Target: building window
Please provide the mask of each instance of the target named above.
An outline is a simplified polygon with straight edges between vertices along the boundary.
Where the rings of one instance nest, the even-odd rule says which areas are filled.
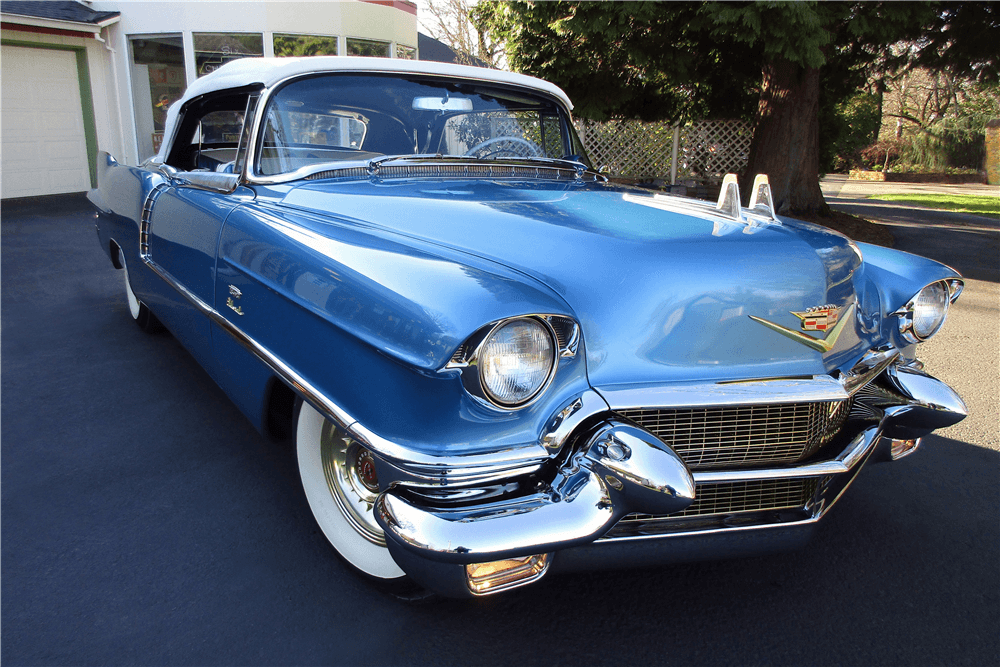
[[[417,52],[416,48],[403,45],[397,44],[396,49],[396,58],[400,59],[417,60]]]
[[[338,55],[338,37],[332,36],[281,34],[274,34],[273,38],[274,56],[279,57]]]
[[[200,77],[217,69],[227,62],[245,57],[263,56],[263,36],[258,33],[194,33],[193,37],[197,75]]]
[[[346,43],[346,55],[351,56],[390,57],[391,51],[391,43],[373,40],[369,40],[352,38],[347,38]]]
[[[167,108],[184,94],[186,83],[182,37],[178,35],[131,36],[129,40],[131,53],[132,83],[137,146],[140,161],[157,153],[162,142]]]

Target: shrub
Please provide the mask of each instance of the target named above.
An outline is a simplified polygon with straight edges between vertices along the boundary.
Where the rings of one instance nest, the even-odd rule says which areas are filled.
[[[897,139],[890,140],[882,140],[868,146],[860,151],[861,164],[866,168],[880,170],[895,163],[907,148],[907,142]]]

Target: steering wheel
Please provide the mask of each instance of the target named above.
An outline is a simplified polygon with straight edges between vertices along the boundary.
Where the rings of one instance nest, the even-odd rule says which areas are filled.
[[[474,156],[481,150],[490,146],[503,142],[507,142],[521,145],[530,152],[529,157],[534,157],[541,156],[543,153],[540,147],[532,141],[520,137],[510,136],[501,136],[488,139],[474,146],[467,151],[463,156]],[[513,153],[516,152],[510,147],[501,147],[486,154],[478,157],[485,158],[505,151]]]

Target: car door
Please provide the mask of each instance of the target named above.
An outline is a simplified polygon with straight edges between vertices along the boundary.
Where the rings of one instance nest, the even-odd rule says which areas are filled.
[[[154,290],[152,307],[157,316],[202,365],[213,372],[212,324],[207,312],[215,308],[216,256],[222,226],[230,212],[254,193],[238,186],[238,175],[231,173],[236,159],[251,96],[228,92],[194,101],[183,110],[175,140],[164,165],[157,167],[166,179],[147,196],[140,228],[140,251],[143,261],[162,279]]]

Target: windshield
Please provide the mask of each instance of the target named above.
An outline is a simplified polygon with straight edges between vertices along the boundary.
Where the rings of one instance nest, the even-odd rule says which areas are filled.
[[[583,152],[566,114],[554,100],[527,89],[422,76],[358,74],[334,74],[298,80],[283,87],[272,97],[263,119],[261,140],[257,158],[257,174],[279,175],[317,164],[375,159],[388,155],[430,155],[461,156],[485,160],[516,158],[561,158]]]

